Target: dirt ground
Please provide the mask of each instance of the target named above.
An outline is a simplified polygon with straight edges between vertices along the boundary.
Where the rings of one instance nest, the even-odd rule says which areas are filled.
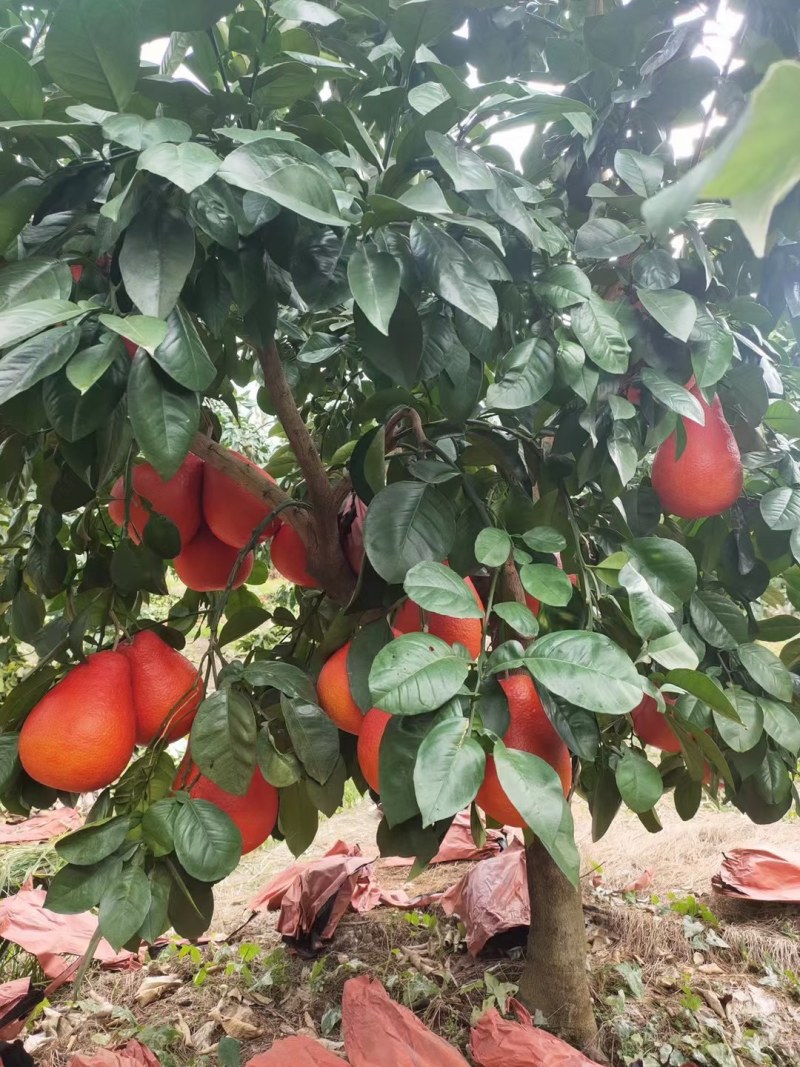
[[[651,836],[633,815],[622,812],[603,841],[591,843],[588,811],[576,804],[577,833],[583,860],[590,979],[608,1053],[616,1067],[796,1067],[800,1062],[800,910],[749,905],[713,895],[710,882],[726,849],[762,842],[800,851],[800,821],[791,817],[776,826],[756,827],[738,813],[706,807],[687,825],[664,802],[662,832]],[[520,948],[509,944],[492,956],[474,959],[466,953],[463,928],[435,908],[409,913],[387,908],[345,916],[327,951],[315,959],[301,959],[282,945],[272,912],[249,919],[248,900],[293,859],[283,844],[253,852],[218,889],[211,943],[203,946],[170,946],[141,970],[118,973],[92,971],[76,1005],[66,989],[29,1027],[28,1044],[43,1067],[65,1067],[73,1051],[116,1045],[134,1035],[156,1051],[164,1067],[212,1067],[221,1062],[219,1041],[226,1036],[240,1042],[241,1063],[282,1036],[306,1032],[340,1052],[340,993],[347,978],[365,972],[380,978],[394,997],[414,1009],[429,1026],[464,1050],[470,1025],[485,1007],[506,1002],[521,973]],[[319,856],[339,839],[373,853],[379,815],[367,799],[323,822],[307,858]],[[408,888],[411,895],[445,889],[471,867],[462,863],[431,868]],[[407,872],[377,864],[378,879],[387,886],[402,885]],[[623,892],[637,878],[642,891]]]

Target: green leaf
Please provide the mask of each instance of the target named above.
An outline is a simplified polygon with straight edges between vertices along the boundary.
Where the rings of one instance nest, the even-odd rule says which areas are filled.
[[[396,482],[377,493],[369,506],[364,526],[364,536],[367,555],[374,568],[388,583],[402,582],[410,568],[419,562],[427,560],[440,561],[446,557],[454,541],[456,530],[453,508],[447,496],[436,486],[419,482]]]
[[[639,813],[650,811],[661,797],[663,792],[663,782],[657,768],[650,764],[646,757],[625,748],[616,768],[615,777],[617,787],[623,800],[632,811]]]
[[[138,442],[146,458],[164,479],[168,479],[176,473],[186,455],[191,441],[198,429],[200,406],[197,394],[182,389],[161,376],[145,351],[141,350],[134,356],[128,381],[128,402],[129,416]]]
[[[35,70],[19,52],[5,44],[0,44],[0,119],[42,119],[44,100],[41,85]]]
[[[105,859],[117,850],[124,840],[130,828],[130,819],[126,816],[120,816],[101,823],[89,824],[57,841],[56,850],[60,857],[68,863],[80,866],[89,866]]]
[[[168,910],[172,879],[169,869],[164,863],[156,865],[149,873],[151,900],[147,915],[138,932],[138,936],[147,944],[152,944],[167,931],[170,925]]]
[[[398,300],[400,291],[401,271],[398,261],[390,253],[379,251],[369,246],[361,246],[348,261],[347,272],[350,289],[356,302],[372,325],[383,334],[388,335],[390,321]]]
[[[493,754],[501,787],[564,874],[575,887],[579,886],[580,860],[575,843],[572,816],[564,797],[560,779],[554,768],[536,755],[507,747],[499,739],[494,746]]]
[[[172,379],[186,389],[202,391],[208,387],[216,376],[216,369],[211,361],[199,335],[193,319],[182,305],[178,304],[170,313],[167,322],[167,332],[165,338],[154,351],[153,358]]]
[[[623,715],[631,711],[642,699],[641,680],[632,662],[620,648],[604,635],[579,631],[562,631],[544,636],[527,652],[525,662],[536,680],[553,693],[573,704],[602,714]]]
[[[764,719],[761,705],[754,696],[737,687],[726,690],[739,718],[738,722],[713,711],[715,726],[723,740],[735,752],[741,753],[750,751],[758,742],[764,729]]]
[[[162,319],[144,315],[128,315],[123,318],[111,315],[99,315],[99,322],[113,332],[131,341],[138,347],[143,348],[152,355],[165,338],[167,334],[167,323]]]
[[[634,260],[631,266],[632,279],[636,285],[648,289],[655,289],[659,290],[670,289],[680,281],[680,269],[677,262],[667,250],[658,248],[641,253]]]
[[[468,661],[457,653],[444,641],[430,634],[408,634],[397,638],[377,653],[370,672],[369,683],[373,705],[391,714],[412,715],[437,709],[458,692],[466,677],[469,669]]]
[[[433,288],[444,300],[463,311],[490,329],[496,325],[498,316],[497,298],[491,286],[480,274],[460,245],[441,228],[433,224],[417,220],[411,224],[410,236],[412,253],[420,269]]]
[[[792,676],[780,659],[763,645],[755,643],[747,643],[739,646],[738,655],[743,666],[752,679],[769,694],[782,701],[788,702],[792,701],[793,691]]]
[[[669,671],[665,679],[666,683],[677,686],[696,697],[723,716],[735,721],[737,713],[722,689],[717,686],[709,676],[699,671],[683,669],[675,669]]]
[[[137,152],[150,149],[165,142],[183,143],[189,140],[192,134],[191,126],[181,120],[168,118],[147,119],[140,115],[132,114],[116,114],[106,118],[103,122],[102,127],[105,136]]]
[[[398,302],[390,320],[388,338],[372,325],[357,305],[354,310],[354,321],[357,340],[362,350],[366,362],[400,386],[410,389],[418,382],[423,348],[423,336],[422,325],[415,306],[409,297],[401,291]]]
[[[242,146],[228,155],[218,172],[218,176],[233,186],[265,196],[301,216],[329,226],[341,227],[347,225],[339,214],[333,190],[321,171],[282,150],[279,142],[265,139]]]
[[[0,735],[0,794],[5,793],[10,787],[20,769],[20,765],[18,757],[19,735],[5,733]]]
[[[800,66],[793,59],[773,63],[762,80],[751,93],[744,113],[718,147],[680,180],[662,191],[641,209],[649,228],[663,233],[685,216],[690,206],[699,198],[730,200],[735,216],[757,256],[765,254],[769,224],[773,211],[800,179],[800,143],[795,102],[800,96]]]
[[[120,341],[115,335],[105,335],[100,343],[76,352],[67,364],[65,373],[68,381],[83,396],[100,380],[108,369],[124,351]],[[103,412],[103,420],[107,419],[107,412]]]
[[[0,273],[0,313],[16,306],[40,300],[67,300],[72,290],[73,281],[68,264],[61,260],[52,259],[42,256],[31,257],[7,264]]]
[[[624,550],[655,594],[675,610],[680,609],[691,596],[697,585],[697,567],[692,555],[683,545],[664,537],[647,537],[628,542],[624,545]]]
[[[733,335],[722,329],[717,329],[709,340],[692,343],[691,348],[692,367],[699,387],[706,388],[715,384],[722,378],[732,364],[735,352],[735,344]]]
[[[759,703],[761,707],[764,720],[764,730],[777,744],[786,749],[794,756],[800,755],[800,718],[789,706],[764,698],[759,698]]]
[[[91,867],[67,865],[57,872],[49,884],[45,901],[45,908],[58,914],[78,914],[88,911],[97,905],[109,885],[116,881],[122,871],[122,859],[118,857],[111,857]]]
[[[663,179],[664,169],[664,160],[657,156],[648,156],[636,151],[625,149],[621,149],[616,152],[614,159],[614,168],[617,173],[636,195],[646,198],[654,195]]]
[[[21,180],[0,195],[0,248],[4,248],[16,237],[29,221],[32,215],[44,198],[49,188],[40,178],[29,177]]]
[[[432,727],[431,716],[413,716],[409,717],[393,716],[387,724],[380,744],[379,759],[379,774],[381,806],[388,825],[391,829],[420,814],[414,790],[414,768],[421,743]]]
[[[551,564],[524,564],[520,569],[520,578],[525,591],[544,604],[555,606],[566,606],[571,599],[575,589],[564,571]]]
[[[693,330],[697,316],[697,307],[692,297],[688,294],[677,290],[669,289],[659,290],[636,288],[637,296],[644,308],[668,333],[686,343]]]
[[[481,157],[470,149],[458,145],[449,137],[435,131],[427,131],[426,139],[437,161],[451,180],[457,192],[492,190],[495,186],[495,179],[493,173]]]
[[[316,703],[290,698],[283,696],[281,702],[285,722],[295,752],[309,776],[321,784],[328,780],[339,758],[339,733],[335,724]]]
[[[404,588],[409,597],[424,610],[457,618],[483,618],[483,612],[470,589],[459,575],[443,564],[434,562],[420,562],[409,569],[404,580]]]
[[[130,539],[125,539],[116,548],[111,559],[110,572],[111,582],[116,589],[124,593],[146,591],[166,596],[167,590],[164,573],[164,565],[162,559],[146,545],[135,545]]]
[[[45,410],[51,425],[66,442],[77,442],[107,423],[109,415],[115,408],[124,395],[129,367],[129,360],[118,345],[113,364],[91,388],[83,395],[76,391],[64,371],[47,378],[44,382],[42,395]]]
[[[517,633],[524,638],[535,637],[539,631],[538,620],[532,611],[524,605],[513,602],[504,602],[493,604],[493,612],[510,626]]]
[[[709,644],[716,648],[732,650],[748,640],[747,619],[730,597],[723,593],[705,589],[700,589],[692,595],[690,606],[691,618],[700,636]]]
[[[771,529],[779,531],[791,531],[800,525],[800,490],[787,487],[780,487],[769,491],[762,496],[759,505],[762,517],[766,523]]]
[[[142,818],[141,827],[143,838],[154,855],[159,856],[169,855],[174,849],[174,825],[180,806],[176,799],[171,797],[158,800],[147,809]]]
[[[550,268],[542,273],[535,282],[534,291],[538,297],[557,310],[561,310],[589,300],[592,292],[590,278],[579,268],[569,263]]]
[[[473,800],[483,780],[486,758],[483,749],[470,735],[470,725],[467,719],[452,718],[440,722],[426,735],[419,748],[413,774],[414,790],[424,826],[429,826],[440,820],[456,814]]]
[[[394,11],[389,24],[391,32],[394,38],[408,55],[413,57],[420,45],[428,44],[446,32],[455,29],[460,23],[464,15],[459,6],[448,0],[407,0]]]
[[[7,348],[45,330],[49,327],[87,314],[86,309],[79,307],[67,300],[44,299],[27,302],[0,312],[0,349]]]
[[[475,541],[475,556],[479,563],[491,567],[500,567],[508,560],[513,547],[510,537],[505,531],[492,527],[487,527],[478,534]]]
[[[619,584],[628,593],[628,604],[632,621],[637,632],[645,640],[662,638],[676,631],[676,622],[671,615],[676,614],[672,606],[660,598],[658,594],[649,584],[633,563],[627,563],[620,571],[618,577]]]
[[[257,605],[246,605],[230,617],[221,630],[219,637],[219,645],[222,647],[252,632],[269,620],[271,616],[267,610]],[[145,541],[153,520],[151,519],[145,530]],[[170,554],[164,552],[165,558],[173,558]]]
[[[300,780],[302,773],[302,767],[294,754],[278,750],[266,728],[262,728],[258,734],[257,757],[258,767],[266,781],[277,788],[285,788]]]
[[[104,110],[119,110],[124,108],[132,96],[139,73],[139,41],[133,21],[131,7],[122,0],[62,0],[45,37],[45,63],[51,79],[75,99]]]
[[[194,142],[183,143],[177,145],[164,142],[149,148],[140,155],[137,162],[137,169],[149,171],[167,179],[188,193],[209,180],[220,167],[221,161],[211,149]]]
[[[256,762],[257,729],[253,708],[247,697],[235,690],[226,689],[215,692],[201,703],[191,728],[190,747],[192,759],[202,773],[224,790],[237,796],[244,796],[251,783]]]
[[[216,882],[230,874],[236,867],[241,856],[242,844],[241,833],[230,817],[213,803],[202,799],[192,799],[182,803],[175,820],[174,831],[175,854],[188,875],[206,882]]]
[[[524,542],[532,551],[552,554],[562,551],[566,546],[566,538],[557,530],[552,527],[543,525],[532,528],[521,535]]]
[[[175,306],[193,263],[195,255],[195,233],[184,217],[173,211],[154,205],[136,215],[126,232],[119,258],[119,265],[128,294],[143,314],[157,318],[165,318]]]
[[[277,0],[272,6],[273,12],[283,18],[289,20],[309,23],[320,26],[329,26],[340,20],[342,16],[328,7],[310,0]]]
[[[316,694],[310,678],[299,668],[292,664],[274,660],[256,660],[242,668],[242,679],[254,687],[271,687],[292,698],[298,698],[313,702]]]
[[[4,403],[62,368],[73,354],[80,339],[80,331],[77,326],[69,325],[55,328],[34,337],[8,352],[0,361],[0,403]]]
[[[501,410],[510,410],[529,406],[541,400],[552,387],[555,370],[555,356],[549,344],[540,338],[533,338],[514,347],[499,360],[495,382],[487,390],[486,401],[489,406]]]
[[[108,883],[100,900],[98,922],[101,934],[116,951],[124,945],[136,934],[148,913],[151,901],[150,883],[143,869],[131,862],[127,864],[116,878]]]
[[[238,5],[238,0],[142,0],[139,10],[139,24],[144,30],[146,40],[167,36],[174,31],[184,31],[203,30],[213,25],[223,17],[233,12]]]
[[[604,260],[620,257],[632,253],[642,244],[642,238],[623,223],[618,220],[610,218],[595,218],[583,224],[576,233],[574,247],[576,256],[583,259]]]
[[[372,701],[369,685],[369,673],[377,652],[392,640],[392,629],[384,619],[363,626],[353,637],[347,657],[347,668],[348,682],[353,698],[363,714],[372,708]]]
[[[705,425],[705,414],[697,397],[693,396],[688,390],[665,377],[651,367],[645,367],[641,374],[642,384],[646,386],[657,400],[671,411],[690,419],[701,426]]]
[[[600,368],[614,374],[621,374],[627,370],[630,347],[620,324],[610,310],[608,304],[593,292],[589,300],[571,312],[570,323],[572,330],[591,360]]]
[[[292,854],[298,856],[304,852],[314,840],[318,828],[319,814],[310,799],[304,782],[298,781],[281,792],[281,803],[279,813],[279,827]]]

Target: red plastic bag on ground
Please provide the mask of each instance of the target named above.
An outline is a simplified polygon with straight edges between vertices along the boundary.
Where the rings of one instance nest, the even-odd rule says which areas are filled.
[[[524,847],[515,840],[504,853],[479,863],[441,897],[441,906],[447,915],[455,915],[465,924],[468,950],[473,955],[477,955],[492,937],[507,930],[530,925],[530,908]]]
[[[83,818],[78,811],[71,808],[62,808],[46,812],[15,823],[0,821],[0,844],[40,843],[45,842],[80,827],[83,823]]]
[[[381,983],[366,976],[349,979],[344,988],[342,1011],[342,1030],[347,1054],[351,1067],[467,1067],[466,1061],[459,1052],[424,1026],[410,1010],[392,1001]]]
[[[126,1045],[115,1051],[101,1050],[88,1054],[82,1054],[74,1055],[68,1062],[67,1067],[161,1067],[160,1062],[151,1050],[136,1040],[132,1039]]]
[[[254,911],[271,910],[278,910],[286,892],[296,879],[313,861],[305,860],[291,864],[272,878],[248,903],[248,907]],[[361,851],[358,845],[353,846],[338,840],[321,858],[326,858],[332,856],[361,856]]]
[[[23,1000],[30,988],[30,978],[27,977],[3,983],[0,987],[0,1018]]]
[[[518,1013],[526,1022],[517,1022],[502,1018],[496,1009],[490,1009],[479,1021],[471,1032],[470,1051],[478,1067],[599,1067],[595,1061],[591,1060],[554,1035],[533,1026],[527,1013],[520,1005]]]
[[[800,854],[767,847],[761,848],[739,848],[725,854],[720,872],[712,878],[712,885],[715,891],[724,895],[746,898],[757,901],[787,903],[800,903]]]
[[[45,890],[23,888],[17,893],[0,901],[0,937],[10,941],[36,956],[47,977],[57,977],[67,965],[66,956],[83,956],[97,928],[97,917],[89,913],[73,915],[59,915],[44,908]],[[118,953],[103,939],[96,950],[94,958],[107,966],[127,965],[136,967],[139,963],[133,953],[123,951]]]
[[[359,855],[348,856],[334,855],[310,862],[297,874],[283,896],[277,928],[283,936],[294,939],[310,936],[313,931],[320,940],[329,940],[350,904],[360,881],[372,879],[372,861]]]
[[[278,1041],[266,1052],[258,1054],[246,1062],[245,1067],[342,1067],[343,1061],[314,1040],[301,1036]]]

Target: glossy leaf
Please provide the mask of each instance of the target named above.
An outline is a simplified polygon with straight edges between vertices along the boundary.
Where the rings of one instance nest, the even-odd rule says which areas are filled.
[[[235,690],[225,689],[214,693],[202,702],[192,725],[190,747],[192,759],[204,775],[225,791],[242,797],[250,786],[256,761],[256,747],[257,733],[255,717],[251,703],[245,696]]]
[[[446,557],[455,537],[455,518],[449,501],[436,486],[421,483],[399,482],[386,487],[377,494],[370,505],[364,525],[364,534],[366,550],[373,567],[387,582],[402,582],[412,566],[424,560],[440,561]]]
[[[352,256],[348,262],[347,273],[351,292],[362,311],[373,326],[383,334],[388,334],[390,321],[396,306],[400,291],[401,271],[397,260],[388,253],[375,250],[364,246]]]
[[[497,298],[489,283],[484,280],[458,243],[438,226],[418,220],[412,223],[410,233],[412,253],[421,270],[437,293],[445,300],[491,329],[496,324],[498,316]]]
[[[209,800],[193,799],[181,804],[174,826],[174,842],[177,858],[187,873],[201,881],[214,882],[223,878],[234,870],[240,858],[242,846],[241,833],[228,815]]]
[[[553,693],[574,704],[602,714],[619,715],[629,713],[642,699],[642,689],[639,676],[630,660],[619,647],[602,634],[571,631],[563,631],[540,638],[527,653],[525,661],[535,679]]]
[[[410,568],[404,579],[404,588],[410,599],[419,605],[424,610],[456,618],[483,618],[483,613],[471,591],[460,576],[448,567],[436,562],[421,562]]]
[[[468,673],[469,663],[444,641],[430,634],[411,633],[397,638],[378,652],[370,669],[369,684],[374,706],[392,714],[413,715],[437,709],[458,692]]]
[[[45,60],[50,77],[68,94],[99,109],[122,110],[133,94],[139,71],[139,44],[129,6],[122,0],[64,0],[59,6],[45,39]]]
[[[472,801],[483,779],[486,758],[483,749],[470,735],[469,720],[454,718],[439,722],[424,738],[419,748],[414,769],[414,790],[425,827],[459,812]]]

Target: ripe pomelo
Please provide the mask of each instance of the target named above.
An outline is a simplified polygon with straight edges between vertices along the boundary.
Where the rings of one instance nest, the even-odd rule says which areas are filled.
[[[137,464],[132,470],[132,489],[128,533],[134,543],[139,543],[150,515],[141,499],[149,501],[153,511],[170,519],[178,529],[183,548],[193,539],[201,525],[201,504],[204,462],[195,456],[189,453],[173,477],[165,482],[149,463]],[[115,483],[111,491],[112,500],[108,509],[110,518],[119,526],[124,525],[125,505],[125,489],[124,480],[121,476]]]
[[[569,793],[572,781],[571,757],[568,749],[548,719],[533,681],[528,673],[518,673],[499,680],[508,700],[510,720],[503,741],[507,747],[532,753],[551,765],[559,775],[565,796]],[[493,756],[487,756],[484,780],[476,796],[476,803],[492,818],[504,825],[524,827],[526,822],[502,789]]]
[[[218,540],[205,526],[201,526],[195,537],[187,544],[173,562],[174,569],[183,583],[192,590],[203,592],[224,590],[238,557],[238,550]],[[244,557],[231,588],[237,588],[244,583],[252,571],[255,555],[251,552]]]
[[[336,651],[324,664],[319,674],[317,682],[317,693],[320,705],[328,716],[340,730],[356,735],[360,733],[364,721],[364,717],[351,692],[347,668],[347,658],[352,642],[347,642],[344,646]]]
[[[739,449],[730,427],[726,421],[719,397],[715,396],[712,405],[708,404],[698,389],[694,386],[691,391],[700,403],[705,415],[705,422],[702,426],[691,420],[683,418],[687,444],[680,456],[676,458],[677,437],[675,431],[662,443],[656,454],[652,471],[652,483],[664,511],[686,519],[694,519],[719,515],[733,505],[741,494],[743,483],[743,469]]]
[[[234,481],[227,475],[206,463],[203,487],[203,512],[206,525],[217,538],[230,546],[241,549],[248,543],[254,531],[269,515],[273,507]],[[233,450],[231,454],[243,460],[261,476],[266,484],[275,484],[273,478],[245,456]],[[258,539],[262,542],[274,536],[280,525],[279,518],[269,524]]]
[[[380,765],[380,745],[391,715],[377,708],[371,708],[364,717],[358,739],[357,752],[358,762],[364,777],[371,789],[376,793],[380,793],[379,769]]]
[[[319,588],[319,582],[308,572],[308,551],[302,539],[295,529],[287,523],[283,523],[272,541],[270,548],[271,561],[275,569],[285,578],[294,584],[310,588]]]
[[[633,721],[634,732],[645,744],[669,753],[677,753],[681,751],[681,746],[665,715],[660,711],[654,698],[645,693],[640,703],[631,713]],[[669,704],[674,704],[676,699],[667,697],[665,701]]]
[[[188,733],[204,693],[204,687],[197,668],[186,658],[167,644],[153,630],[143,630],[136,634],[131,641],[120,645],[118,651],[126,657],[130,666],[136,722],[136,744],[145,745],[162,736],[169,742],[175,741]]]
[[[136,728],[130,667],[126,657],[114,651],[102,651],[89,656],[86,662],[76,666],[42,698],[29,714],[22,728],[19,741],[19,758],[26,772],[35,780],[54,789],[79,793],[105,788],[124,771],[133,753]]]
[[[541,601],[527,593],[525,593],[525,604],[534,615],[538,617],[541,609]]]
[[[257,766],[254,771],[250,786],[243,796],[228,793],[199,772],[187,753],[179,768],[173,787],[177,790],[188,788],[191,798],[210,801],[230,817],[241,833],[243,855],[256,849],[270,836],[277,822],[279,803],[278,790],[265,781]]]
[[[427,614],[428,632],[451,644],[458,642],[466,648],[472,658],[476,659],[480,654],[482,645],[483,619],[463,619],[431,612]],[[422,632],[424,625],[423,610],[415,603],[409,599],[400,606],[393,623],[393,628],[401,634]],[[471,579],[467,577],[464,581],[483,612],[483,605]]]

